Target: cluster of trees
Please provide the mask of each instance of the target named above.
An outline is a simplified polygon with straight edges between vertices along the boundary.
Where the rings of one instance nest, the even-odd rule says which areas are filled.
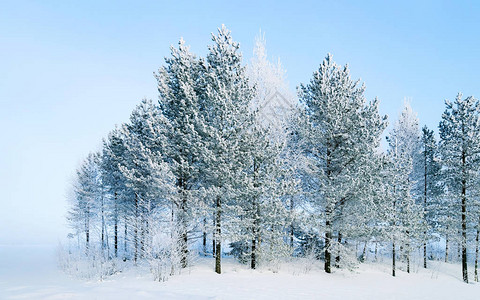
[[[77,171],[68,218],[86,256],[98,247],[106,258],[153,262],[155,269],[159,263],[172,274],[188,266],[193,254],[210,255],[215,258],[215,272],[221,273],[221,256],[229,253],[254,269],[263,264],[276,270],[280,261],[290,257],[311,255],[324,261],[324,270],[329,273],[336,267],[350,267],[365,259],[370,249],[380,249],[392,258],[392,273],[394,277],[399,259],[409,273],[413,253],[422,248],[424,268],[436,242],[443,242],[446,262],[453,244],[461,250],[463,278],[468,283],[467,247],[475,243],[475,280],[478,280],[477,271],[479,248],[480,217],[477,181],[480,163],[480,106],[476,99],[459,95],[453,103],[448,102],[439,127],[440,141],[436,141],[434,132],[425,127],[420,130],[417,117],[407,103],[387,137],[388,151],[381,151],[381,137],[387,126],[387,117],[379,115],[377,99],[368,103],[364,95],[365,86],[350,76],[348,67],[338,66],[328,54],[308,84],[298,87],[298,100],[289,94],[281,65],[267,61],[264,38],[257,39],[253,60],[247,67],[243,65],[238,43],[234,42],[229,31],[223,25],[213,39],[206,57],[198,57],[191,53],[182,39],[155,75],[158,83],[159,101],[143,100],[132,113],[129,122],[115,128],[104,141],[102,150],[89,155]]]

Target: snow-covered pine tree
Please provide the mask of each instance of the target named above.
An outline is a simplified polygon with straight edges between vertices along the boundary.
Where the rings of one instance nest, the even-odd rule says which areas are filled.
[[[82,232],[85,236],[85,254],[88,255],[91,244],[92,229],[98,215],[98,207],[101,190],[101,178],[99,168],[98,153],[90,153],[76,172],[73,187],[73,197],[70,209],[67,218],[72,227],[76,229],[78,233]]]
[[[344,232],[345,226],[343,213],[347,206],[354,205],[360,195],[359,188],[363,188],[359,181],[362,167],[369,165],[364,162],[371,158],[370,154],[377,147],[382,133],[386,125],[386,118],[379,117],[377,100],[367,104],[364,95],[365,86],[350,78],[348,66],[341,67],[334,63],[329,53],[314,75],[309,84],[300,86],[300,99],[305,105],[310,127],[306,131],[308,142],[307,154],[310,160],[311,174],[315,180],[317,190],[312,191],[314,205],[321,209],[321,216],[324,221],[325,241],[325,271],[330,274],[332,261],[332,252],[337,254],[336,262],[340,261],[340,254],[333,249],[340,249],[343,241],[349,238],[349,232]]]
[[[290,92],[288,84],[285,77],[286,72],[283,68],[279,60],[275,63],[271,62],[267,56],[266,42],[264,34],[261,33],[256,37],[253,52],[253,56],[250,62],[247,66],[247,73],[250,85],[255,89],[255,95],[250,104],[251,111],[257,111],[257,122],[266,128],[275,128],[272,132],[276,138],[283,142],[286,138],[286,128],[289,120],[296,107],[298,102],[294,95]]]
[[[114,246],[114,254],[117,258],[119,247],[119,229],[121,216],[125,220],[125,214],[123,200],[129,197],[129,191],[126,185],[126,179],[119,167],[121,164],[126,151],[123,138],[120,131],[116,128],[110,132],[107,138],[103,140],[102,161],[101,168],[102,180],[109,198],[108,205],[109,219],[113,222]],[[124,237],[126,242],[127,223],[126,221],[125,224]]]
[[[464,282],[468,283],[467,248],[467,215],[471,207],[472,201],[472,197],[475,193],[475,180],[479,170],[480,164],[480,105],[477,99],[471,96],[463,99],[460,92],[453,103],[447,100],[445,102],[446,108],[439,126],[440,136],[440,148],[445,178],[445,182],[448,188],[448,192],[452,195],[455,202],[460,205],[461,219],[458,220],[461,226],[461,245],[462,267],[462,274]]]
[[[255,269],[259,262],[271,264],[290,252],[283,241],[284,231],[288,221],[285,204],[281,200],[291,199],[285,195],[295,185],[286,174],[287,162],[285,158],[286,131],[287,122],[295,107],[295,99],[288,90],[288,85],[285,80],[285,73],[279,62],[275,64],[270,62],[267,58],[265,37],[261,35],[255,39],[254,56],[246,69],[250,86],[254,89],[254,94],[249,104],[250,109],[255,116],[254,125],[246,132],[244,144],[246,151],[250,153],[250,165],[246,171],[245,194],[242,200],[242,216],[239,226],[243,235],[235,245],[251,245],[246,254],[250,261],[251,268]]]
[[[417,176],[414,164],[418,162],[420,147],[420,135],[417,118],[409,104],[405,103],[404,107],[396,123],[387,138],[389,145],[389,155],[391,162],[391,184],[393,185],[392,202],[392,218],[391,222],[392,226],[392,275],[395,276],[395,257],[396,251],[395,246],[400,244],[400,249],[404,249],[407,266],[407,272],[410,272],[410,255],[412,248],[412,244],[420,238],[420,234],[423,232],[422,219],[423,211],[415,202],[415,188],[417,185]]]
[[[170,189],[170,171],[168,166],[163,160],[163,149],[165,149],[165,123],[157,108],[153,104],[151,100],[143,100],[135,109],[132,113],[129,124],[124,124],[121,129],[124,136],[125,155],[120,170],[127,179],[127,187],[131,189],[133,193],[133,198],[129,199],[129,211],[130,227],[133,231],[134,261],[143,256],[144,252],[145,246],[149,239],[149,232],[148,219],[149,215],[154,208],[159,205],[168,205],[167,200],[161,194]]]
[[[206,219],[206,212],[201,210],[202,205],[199,201],[199,191],[201,176],[202,156],[205,152],[205,144],[202,132],[204,129],[199,100],[201,95],[201,81],[204,69],[200,66],[200,62],[189,50],[182,38],[179,43],[178,49],[171,47],[171,57],[166,59],[166,66],[160,68],[155,76],[158,84],[160,110],[162,114],[168,121],[168,129],[166,133],[166,146],[164,156],[176,179],[179,202],[174,203],[176,218],[179,230],[182,253],[181,262],[183,267],[187,267],[188,247],[189,235],[193,226]],[[204,228],[203,237],[204,252],[206,250],[206,233]],[[196,220],[197,216],[201,216],[201,220]]]
[[[243,137],[247,132],[253,122],[253,118],[248,106],[253,96],[253,90],[249,85],[245,72],[245,68],[241,64],[241,56],[238,43],[233,41],[229,30],[223,25],[218,30],[218,35],[212,35],[213,45],[209,46],[209,52],[207,56],[204,89],[205,93],[202,99],[202,116],[205,121],[205,127],[207,147],[205,154],[205,168],[204,178],[209,197],[214,203],[214,215],[215,227],[214,231],[215,249],[215,272],[221,273],[222,242],[224,235],[222,231],[225,219],[229,215],[228,210],[236,206],[235,199],[239,194],[242,186],[238,181],[248,164],[249,156],[242,145]]]
[[[287,231],[287,237],[289,241],[289,247],[293,249],[297,254],[304,255],[313,250],[319,252],[323,249],[306,249],[305,246],[308,248],[312,239],[319,239],[320,234],[315,231],[322,226],[319,224],[311,224],[307,221],[312,214],[309,210],[310,206],[307,200],[312,198],[307,195],[313,190],[311,185],[315,183],[313,176],[310,176],[306,151],[308,154],[308,140],[307,142],[309,123],[304,109],[297,106],[293,111],[290,117],[287,121],[286,136],[287,134],[286,143],[282,156],[287,170],[287,174],[288,181],[294,184],[288,193],[287,205],[290,223]],[[310,236],[310,232],[315,236]],[[295,246],[299,246],[298,250]]]
[[[273,139],[270,131],[259,123],[254,123],[243,137],[242,145],[249,156],[248,165],[239,181],[242,186],[240,197],[236,199],[240,214],[237,218],[230,221],[230,232],[236,232],[235,241],[241,245],[250,245],[247,253],[251,268],[255,269],[260,262],[275,268],[274,264],[282,257],[289,256],[289,249],[283,241],[285,228],[290,224],[286,208],[283,201],[291,185],[288,179],[281,156],[283,149],[283,143],[279,143],[277,139]]]
[[[439,208],[438,197],[441,191],[439,176],[441,167],[439,162],[438,153],[438,147],[433,130],[428,129],[426,125],[422,129],[421,145],[420,166],[421,175],[418,179],[419,186],[422,191],[421,195],[423,207],[424,223],[425,229],[423,237],[423,264],[424,268],[427,268],[427,246],[430,240],[432,242],[433,233],[438,226],[438,214]]]

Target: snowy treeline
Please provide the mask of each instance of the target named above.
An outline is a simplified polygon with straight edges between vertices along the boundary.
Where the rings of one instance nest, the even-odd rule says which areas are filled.
[[[206,57],[196,57],[181,39],[155,75],[158,85],[159,101],[142,100],[132,113],[129,122],[116,127],[104,140],[100,151],[89,154],[77,171],[70,199],[71,203],[68,219],[75,232],[77,255],[88,261],[97,256],[104,265],[116,266],[108,261],[126,261],[147,263],[158,281],[178,272],[190,265],[195,254],[215,258],[215,272],[221,273],[222,255],[232,255],[253,269],[263,265],[275,271],[283,260],[307,256],[324,261],[324,269],[329,274],[333,268],[351,268],[369,258],[367,254],[381,252],[391,258],[393,277],[400,264],[410,273],[412,254],[421,251],[424,268],[428,268],[428,260],[439,256],[438,245],[443,245],[442,259],[453,259],[455,249],[462,258],[463,278],[468,283],[467,248],[474,248],[475,278],[478,282],[477,270],[479,249],[480,211],[478,182],[480,139],[479,103],[475,98],[458,96],[453,103],[446,101],[446,108],[439,126],[439,142],[431,129],[420,127],[416,115],[407,103],[387,136],[388,148],[384,153],[380,147],[381,137],[387,126],[387,117],[378,113],[378,100],[366,101],[364,94],[365,86],[350,76],[348,66],[338,66],[328,54],[308,83],[298,87],[298,99],[289,93],[281,65],[272,63],[267,58],[264,38],[257,38],[253,60],[245,67],[237,44],[230,33],[223,25],[213,37]]]

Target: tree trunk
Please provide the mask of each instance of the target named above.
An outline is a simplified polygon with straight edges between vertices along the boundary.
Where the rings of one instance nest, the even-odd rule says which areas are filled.
[[[446,236],[446,240],[445,253],[445,262],[448,262],[449,248],[449,237],[447,232]],[[446,228],[448,232],[448,225]]]
[[[182,214],[181,223],[182,227],[181,240],[181,264],[182,268],[186,268],[187,266],[188,250],[188,239],[187,230],[188,232],[187,223],[186,204],[187,200],[185,195],[182,200],[181,209]]]
[[[188,241],[187,210],[187,184],[186,180],[183,175],[183,172],[180,171],[180,174],[177,181],[178,192],[181,200],[180,203],[177,203],[177,208],[179,208],[178,218],[177,220],[180,232],[179,240],[180,252],[180,263],[182,268],[187,268],[188,248]]]
[[[330,213],[327,211],[326,217],[327,215],[325,226],[326,224],[325,241],[325,252],[324,250],[325,262],[324,269],[326,273],[331,273],[331,243],[332,235],[330,219]]]
[[[105,248],[105,225],[104,208],[104,203],[103,192],[101,192],[101,228],[102,226],[101,233],[101,246],[102,252]]]
[[[359,261],[364,262],[366,259],[366,255],[367,241],[365,241],[361,257],[361,260]]]
[[[206,229],[206,218],[204,218],[203,221],[203,239],[202,243],[203,247],[203,252],[204,256],[206,256],[207,250],[207,244],[206,246],[207,240],[207,233],[205,227]]]
[[[463,282],[468,283],[467,257],[467,236],[466,203],[466,155],[465,151],[462,151],[462,176],[463,174],[462,183],[462,201],[461,205],[462,215],[462,244],[462,266]]]
[[[337,253],[337,255],[335,259],[335,265],[338,269],[340,267],[339,262],[340,264],[340,249]],[[342,236],[341,232],[338,232],[338,237],[337,241],[339,245],[341,245],[342,237]]]
[[[251,242],[251,269],[255,269],[256,267],[256,240],[254,237]]]
[[[89,224],[88,209],[87,211],[87,216],[85,222],[85,229],[86,241],[85,250],[85,254],[88,255],[89,251],[89,234],[90,236],[89,229]]]
[[[136,192],[135,194],[135,216],[134,235],[134,260],[135,264],[137,262],[138,252],[138,211],[138,197]]]
[[[424,217],[425,225],[427,225],[427,174],[427,147],[425,143],[424,148]],[[427,268],[427,242],[426,244],[427,238],[427,233],[425,229],[424,233],[423,254],[423,264],[424,268]]]
[[[426,242],[424,242],[423,247],[423,252],[424,260],[423,267],[426,268],[427,268],[427,246]],[[426,235],[426,231],[424,234]]]
[[[251,269],[255,269],[257,261],[256,262],[257,241],[257,237],[258,233],[257,229],[258,223],[257,214],[253,223],[252,231],[252,235],[253,237],[251,241]]]
[[[294,224],[293,213],[294,205],[293,196],[291,196],[290,199],[290,214],[291,218],[290,233],[290,246],[292,250],[294,246]]]
[[[408,256],[406,257],[407,263],[407,273],[410,273],[410,255],[408,250],[406,255]]]
[[[409,233],[407,230],[406,234],[407,238],[407,242],[405,251],[407,267],[407,273],[410,273],[410,240]]]
[[[395,276],[396,266],[396,260],[395,245],[395,241],[393,241],[392,246],[392,276],[396,277]]]
[[[118,257],[118,209],[117,196],[117,192],[115,192],[114,195],[114,245],[115,257]]]
[[[182,268],[186,268],[188,265],[188,240],[187,233],[186,231],[182,233],[182,253],[181,262]]]
[[[475,276],[474,280],[477,282],[479,281],[478,276],[478,267],[479,249],[479,244],[480,226],[480,215],[479,218],[479,223],[477,224],[476,237],[475,242],[476,240],[475,257]]]
[[[324,269],[326,273],[331,273],[331,252],[332,228],[331,220],[333,213],[333,209],[330,205],[331,199],[326,199],[327,203],[325,209],[326,220],[325,223],[325,252],[324,250],[325,262]],[[331,158],[330,160],[331,153],[330,142],[327,142],[326,170],[327,180],[330,180],[331,172]]]
[[[215,257],[216,245],[215,235],[217,234],[215,234],[216,228],[216,223],[215,221],[216,217],[216,213],[214,213],[213,220],[213,225],[212,242],[212,253],[213,257]]]
[[[127,217],[125,214],[124,221],[124,252],[125,252],[124,254],[126,257],[127,253],[127,242],[128,232],[127,228],[128,229]]]
[[[251,251],[251,269],[255,269],[257,261],[256,262],[257,240],[259,220],[259,209],[256,196],[252,197],[253,218],[254,216],[252,230]],[[255,189],[259,188],[258,177],[258,169],[259,167],[257,159],[254,156],[253,163],[253,185]]]
[[[215,272],[219,274],[221,274],[221,240],[222,240],[221,235],[221,200],[220,196],[217,196],[216,203],[216,219],[215,217],[216,233],[215,240],[216,244],[215,255]]]

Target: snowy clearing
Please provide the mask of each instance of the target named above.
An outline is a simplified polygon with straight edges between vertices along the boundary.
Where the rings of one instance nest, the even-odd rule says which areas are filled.
[[[224,260],[224,274],[218,275],[213,272],[213,259],[199,260],[197,264],[181,275],[172,277],[166,282],[161,283],[152,281],[151,275],[140,269],[132,269],[110,277],[104,281],[84,281],[68,277],[56,267],[55,246],[0,246],[0,299],[300,299],[454,299],[478,299],[480,294],[480,284],[464,284],[459,276],[461,267],[457,264],[431,263],[431,269],[427,270],[420,269],[412,274],[399,271],[396,278],[391,277],[388,265],[376,264],[362,265],[354,272],[342,270],[330,275],[323,273],[321,263],[310,267],[303,264],[287,265],[282,267],[279,273],[275,274],[267,270],[253,271],[229,259]]]

